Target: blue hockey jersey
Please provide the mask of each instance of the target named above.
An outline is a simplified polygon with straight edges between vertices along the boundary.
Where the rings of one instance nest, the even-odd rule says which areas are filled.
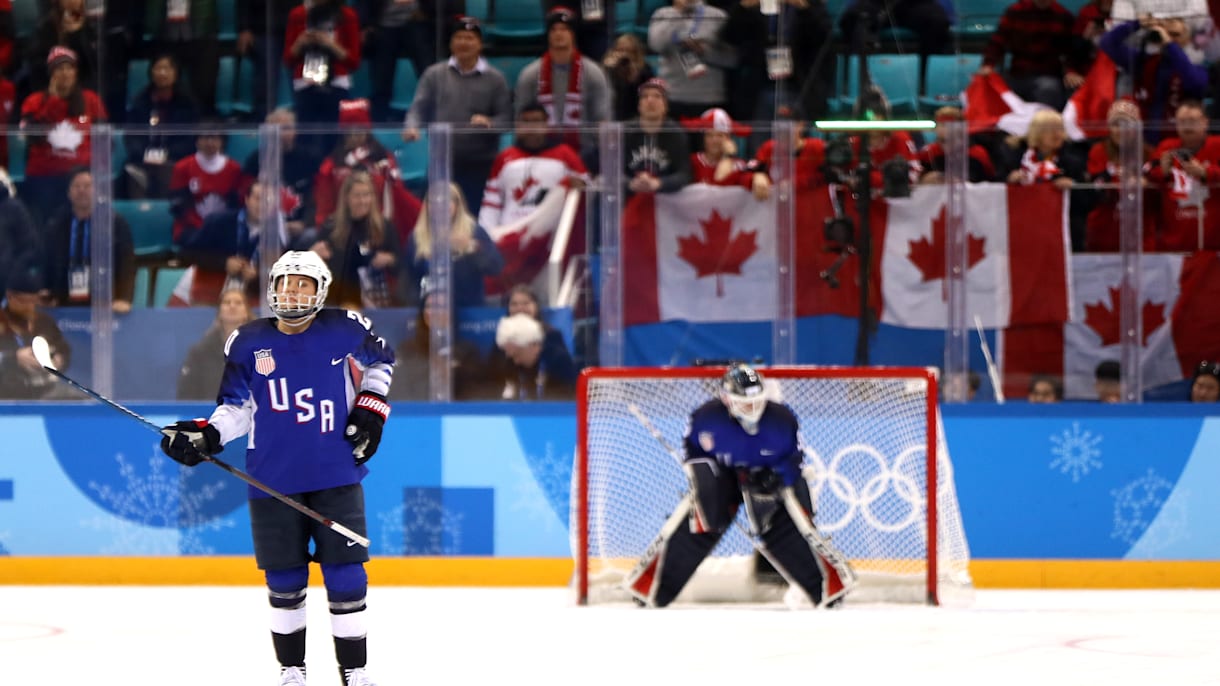
[[[687,461],[711,459],[730,469],[770,468],[780,475],[784,485],[791,485],[801,478],[800,470],[803,457],[799,443],[797,419],[791,409],[782,404],[769,401],[759,420],[758,431],[754,436],[746,432],[721,401],[712,399],[692,412],[687,433],[684,439]]]
[[[390,347],[372,331],[370,320],[356,312],[323,308],[305,331],[291,335],[279,331],[273,318],[260,319],[241,326],[225,343],[226,362],[215,410],[209,422],[217,428],[224,444],[248,432],[247,472],[269,486],[288,495],[358,483],[367,473],[367,467],[355,465],[351,444],[343,437],[348,414],[358,393],[364,390],[387,395],[395,357]],[[267,497],[263,492],[250,487],[250,497]]]

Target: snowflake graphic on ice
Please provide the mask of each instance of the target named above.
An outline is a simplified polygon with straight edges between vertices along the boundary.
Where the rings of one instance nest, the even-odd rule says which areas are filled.
[[[509,507],[513,512],[519,512],[530,521],[540,523],[543,530],[549,533],[556,529],[561,519],[566,517],[569,505],[572,455],[568,453],[556,454],[553,443],[547,442],[543,456],[528,456],[525,469],[518,465],[514,467],[514,482],[518,485],[513,490]],[[535,489],[526,485],[534,481],[544,494],[545,498],[539,498]]]
[[[1104,438],[1087,430],[1081,430],[1078,422],[1073,422],[1070,431],[1065,430],[1058,436],[1051,436],[1050,439],[1054,446],[1051,451],[1056,457],[1049,464],[1050,469],[1057,469],[1063,474],[1070,474],[1073,482],[1078,482],[1093,469],[1099,469],[1103,466],[1100,460],[1101,452],[1098,446]]]
[[[431,497],[416,490],[406,497],[403,504],[377,514],[381,525],[381,539],[382,553],[388,555],[455,555],[460,554],[464,513],[452,512],[445,509],[439,498]],[[408,545],[408,538],[413,541]]]
[[[221,482],[207,484],[190,491],[183,491],[179,483],[177,470],[166,472],[167,461],[155,451],[149,459],[149,473],[146,478],[140,478],[121,452],[114,455],[127,488],[119,490],[90,481],[89,486],[117,517],[98,517],[81,522],[91,528],[111,532],[111,542],[103,546],[101,552],[115,554],[174,555],[179,554],[213,554],[216,550],[204,543],[200,534],[234,527],[234,522],[230,518],[209,516],[206,507],[226,485]],[[144,527],[179,530],[179,538],[168,545],[163,538],[147,536]]]
[[[1136,543],[1150,527],[1160,512],[1173,488],[1173,484],[1149,469],[1145,475],[1111,492],[1115,500],[1114,509],[1114,529],[1110,537],[1132,544]],[[1157,526],[1155,530],[1157,546],[1163,547],[1182,535],[1185,528],[1185,512],[1179,507],[1169,519],[1173,520]]]

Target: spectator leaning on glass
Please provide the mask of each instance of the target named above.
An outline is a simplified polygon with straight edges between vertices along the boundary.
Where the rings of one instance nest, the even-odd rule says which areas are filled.
[[[623,137],[624,167],[624,179],[630,193],[677,192],[691,182],[691,176],[688,137],[673,120],[668,118],[668,85],[658,77],[642,84],[639,89],[639,116],[630,122]]]

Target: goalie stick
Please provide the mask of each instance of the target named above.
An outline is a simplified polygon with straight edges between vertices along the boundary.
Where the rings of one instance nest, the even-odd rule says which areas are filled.
[[[336,532],[353,542],[367,548],[370,544],[370,540],[347,527],[328,518],[266,485],[252,476],[220,459],[209,455],[201,455],[205,461],[213,464],[250,485]],[[69,377],[58,370],[52,358],[47,341],[41,336],[36,336],[31,343],[32,352],[40,365],[55,377],[89,396],[135,420],[151,431],[159,435],[172,437],[173,432],[168,432],[130,409],[106,397]]]
[[[822,606],[833,606],[855,585],[857,577],[842,555],[818,531],[797,501],[792,488],[785,488],[783,498],[790,516],[804,539],[816,553],[820,564],[830,564],[842,583],[841,587],[831,589],[822,599]],[[677,508],[626,580],[624,585],[630,592],[633,582],[643,573],[659,573],[659,569],[652,569],[653,558],[660,552],[662,545],[678,522],[678,513],[688,511],[693,505],[693,496],[688,492]],[[627,409],[663,449],[681,466],[684,462],[681,456],[635,403],[627,403]],[[750,540],[755,549],[780,573],[791,588],[801,588],[753,532],[734,519],[733,525]],[[791,509],[794,503],[802,516],[796,516]],[[828,576],[823,572],[824,579]]]

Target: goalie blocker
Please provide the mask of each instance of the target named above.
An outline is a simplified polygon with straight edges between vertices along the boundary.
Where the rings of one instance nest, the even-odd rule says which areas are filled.
[[[684,442],[685,456],[683,466],[691,488],[624,583],[625,588],[643,605],[662,607],[673,601],[734,521],[739,507],[744,502],[752,530],[754,546],[789,584],[802,590],[816,607],[841,599],[855,583],[855,576],[842,555],[833,549],[813,525],[811,496],[800,470],[801,458],[796,415],[786,406],[769,400],[761,375],[749,365],[739,364],[728,369],[721,381],[719,397],[694,410]]]
[[[808,487],[803,481],[776,489],[767,483],[779,484],[774,473],[721,470],[715,463],[702,461],[686,465],[692,486],[624,582],[624,586],[637,602],[647,607],[665,607],[676,598],[734,520],[740,505],[744,502],[756,549],[789,584],[800,589],[815,607],[831,605],[843,598],[855,584],[856,576],[842,555],[821,536],[812,522]]]

